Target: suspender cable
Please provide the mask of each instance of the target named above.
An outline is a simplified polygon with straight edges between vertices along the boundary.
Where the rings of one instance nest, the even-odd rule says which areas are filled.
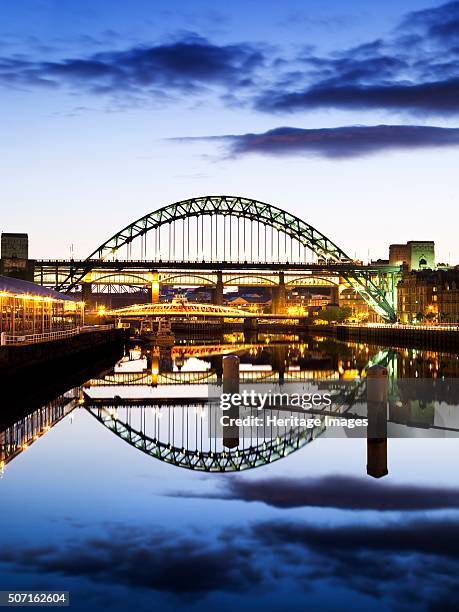
[[[257,260],[260,261],[260,224],[261,223],[257,222]]]
[[[241,260],[240,259],[240,251],[239,253],[240,245],[240,217],[237,217],[237,261]]]
[[[264,228],[264,260],[267,261],[267,230],[265,225]]]
[[[204,216],[202,216],[201,219],[201,243],[202,259],[205,259],[204,254]]]
[[[232,217],[230,214],[229,221],[229,248],[230,250],[229,256],[230,261],[232,259],[231,254],[232,256]]]

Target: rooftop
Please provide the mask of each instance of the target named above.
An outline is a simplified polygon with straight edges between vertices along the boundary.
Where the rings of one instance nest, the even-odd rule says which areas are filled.
[[[9,277],[3,276],[0,275],[0,292],[6,292],[18,295],[20,294],[37,296],[45,298],[47,297],[56,300],[67,300],[74,301],[74,298],[31,282]]]

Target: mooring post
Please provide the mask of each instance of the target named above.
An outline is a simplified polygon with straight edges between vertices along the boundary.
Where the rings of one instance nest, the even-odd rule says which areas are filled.
[[[240,361],[239,357],[235,355],[230,355],[223,358],[223,393],[232,395],[239,393],[240,385],[239,371]],[[236,425],[223,425],[223,445],[227,448],[231,449],[239,446],[239,427]],[[235,419],[239,418],[239,406],[232,405],[225,413],[229,419]]]
[[[367,437],[367,474],[375,478],[379,478],[388,474],[387,463],[387,401],[388,397],[387,382],[387,368],[380,365],[375,365],[367,369],[367,413],[368,418]]]

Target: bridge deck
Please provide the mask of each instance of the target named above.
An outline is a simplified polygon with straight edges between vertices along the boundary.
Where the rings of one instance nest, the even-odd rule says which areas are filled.
[[[96,269],[125,270],[129,269],[136,270],[187,270],[191,271],[208,270],[237,270],[252,271],[261,270],[290,271],[288,270],[319,272],[336,271],[336,273],[350,271],[381,272],[400,272],[400,266],[374,264],[364,265],[356,263],[338,263],[330,261],[324,263],[283,261],[273,262],[259,261],[255,262],[249,261],[197,261],[155,260],[93,260],[43,259],[35,261],[35,268],[63,268],[75,270]]]

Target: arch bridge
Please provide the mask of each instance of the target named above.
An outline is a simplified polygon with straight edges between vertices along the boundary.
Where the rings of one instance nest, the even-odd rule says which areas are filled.
[[[150,301],[159,301],[159,286],[211,286],[214,290],[214,303],[221,306],[224,287],[247,285],[272,287],[274,301],[282,306],[287,288],[303,286],[352,287],[375,312],[387,321],[395,321],[395,285],[399,268],[391,266],[364,266],[347,255],[334,241],[302,219],[275,206],[253,199],[236,196],[206,196],[184,200],[164,206],[139,218],[116,233],[94,250],[84,261],[69,260],[36,261],[35,281],[65,291],[82,291],[84,300],[94,287],[123,290],[133,287],[141,291],[149,290]]]

